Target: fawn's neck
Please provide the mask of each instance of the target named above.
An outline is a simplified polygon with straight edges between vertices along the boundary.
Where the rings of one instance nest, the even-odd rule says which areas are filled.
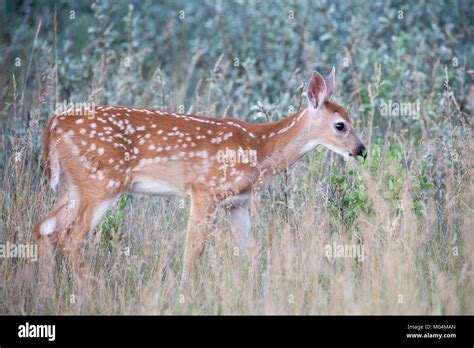
[[[299,159],[307,152],[311,151],[317,144],[316,140],[311,139],[311,126],[308,109],[305,109],[291,116],[290,116],[279,122],[268,124],[262,127],[261,138],[262,148],[259,157],[260,168],[265,169],[269,168],[275,174],[284,170],[290,166]]]

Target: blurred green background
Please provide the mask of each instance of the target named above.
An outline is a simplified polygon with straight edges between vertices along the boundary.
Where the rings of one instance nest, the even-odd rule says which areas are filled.
[[[92,99],[100,103],[176,109],[180,106],[186,111],[194,104],[194,111],[207,112],[219,117],[227,107],[227,114],[247,120],[263,119],[265,114],[280,118],[288,114],[291,106],[298,107],[299,86],[308,79],[314,68],[326,75],[334,65],[337,70],[337,99],[347,106],[355,117],[367,124],[369,98],[368,85],[374,82],[376,63],[381,65],[381,85],[378,97],[401,102],[421,101],[428,118],[442,93],[446,66],[450,85],[462,110],[466,110],[472,81],[469,63],[473,61],[472,31],[474,14],[472,1],[206,1],[4,1],[0,3],[3,12],[0,21],[1,34],[0,83],[1,114],[4,121],[20,101],[24,104],[22,112],[37,99],[41,89],[51,88],[53,92],[44,95],[42,119],[54,113],[54,105],[64,100],[80,102]],[[396,122],[396,126],[416,131],[422,123],[402,118]],[[376,114],[374,121],[377,135],[383,135],[388,121]],[[13,78],[19,92],[15,98]],[[18,124],[14,128],[19,131],[22,126]],[[3,131],[10,127],[3,124]]]

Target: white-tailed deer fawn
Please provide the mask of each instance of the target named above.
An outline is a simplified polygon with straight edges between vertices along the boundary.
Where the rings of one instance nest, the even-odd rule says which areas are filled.
[[[325,80],[318,72],[314,72],[308,86],[308,107],[278,122],[266,124],[251,124],[232,118],[216,118],[194,115],[183,115],[170,112],[118,106],[100,106],[95,108],[92,114],[69,115],[65,113],[54,116],[45,129],[43,142],[46,173],[53,189],[61,182],[61,198],[51,212],[35,226],[35,234],[40,245],[46,241],[50,247],[58,245],[65,256],[81,270],[83,263],[83,242],[88,233],[99,223],[109,207],[126,191],[154,195],[190,195],[191,207],[185,249],[183,274],[187,273],[204,247],[209,223],[217,207],[224,205],[228,208],[232,233],[242,249],[253,248],[254,242],[250,232],[249,205],[251,196],[266,186],[280,172],[320,144],[342,155],[355,157],[363,155],[365,150],[354,129],[350,118],[344,108],[330,100],[335,84],[334,68]]]

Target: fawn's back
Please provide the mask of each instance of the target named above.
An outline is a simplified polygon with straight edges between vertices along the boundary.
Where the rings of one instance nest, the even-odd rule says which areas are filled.
[[[80,188],[87,188],[92,195],[95,190],[102,190],[112,196],[127,189],[134,192],[150,194],[182,194],[199,187],[213,190],[218,195],[238,194],[249,190],[257,175],[252,158],[259,141],[255,128],[250,124],[234,119],[216,119],[204,116],[184,115],[137,108],[97,106],[92,117],[86,113],[72,114],[61,114],[54,117],[46,130],[49,147],[48,160],[53,186],[57,185],[60,171]],[[227,161],[225,155],[233,152],[241,160]]]

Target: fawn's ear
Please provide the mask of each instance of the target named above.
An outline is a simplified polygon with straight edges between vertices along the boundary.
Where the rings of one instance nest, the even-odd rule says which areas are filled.
[[[310,108],[317,110],[326,98],[327,90],[326,82],[322,75],[316,71],[314,71],[311,79],[308,86],[307,96],[309,102]]]
[[[330,74],[327,77],[325,81],[326,83],[327,88],[327,92],[325,98],[327,100],[329,100],[331,97],[334,91],[335,87],[335,67],[332,67]]]

